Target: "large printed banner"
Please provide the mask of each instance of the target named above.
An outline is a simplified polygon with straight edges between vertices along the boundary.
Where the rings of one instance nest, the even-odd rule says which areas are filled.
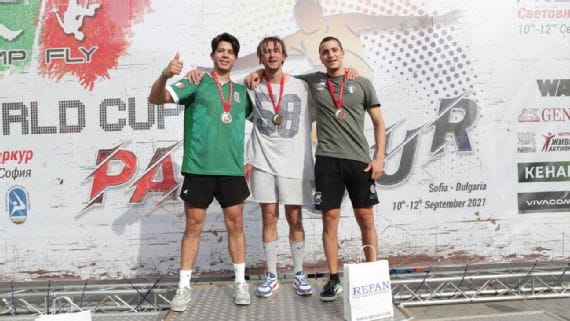
[[[176,273],[179,265],[179,245],[185,221],[180,199],[183,107],[176,105],[155,106],[146,102],[150,87],[171,58],[179,51],[187,72],[196,67],[210,67],[210,39],[226,31],[238,37],[242,46],[233,77],[237,80],[260,66],[254,50],[262,37],[274,35],[284,38],[289,56],[284,69],[294,75],[323,69],[318,57],[318,44],[324,36],[340,37],[346,52],[345,64],[371,79],[380,99],[387,128],[386,174],[376,182],[381,202],[375,209],[381,256],[390,260],[392,266],[418,266],[570,259],[570,21],[570,0],[423,0],[371,0],[349,1],[327,0],[224,1],[124,0],[0,0],[0,280],[21,280],[52,277],[95,278],[121,278]],[[206,273],[231,269],[221,207],[215,202],[209,208],[195,271]],[[247,201],[244,214],[248,268],[263,267],[260,211],[257,204]],[[307,267],[324,271],[320,214],[307,208],[304,212]],[[350,200],[343,200],[339,247],[342,261],[354,260],[354,248],[360,243],[360,232],[352,213]],[[279,265],[291,266],[287,223],[280,222]],[[374,153],[371,123],[367,118],[365,129]]]

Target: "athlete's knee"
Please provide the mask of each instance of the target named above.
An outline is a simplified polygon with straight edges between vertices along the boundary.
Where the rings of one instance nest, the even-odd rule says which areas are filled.
[[[236,234],[243,233],[243,220],[241,216],[239,217],[226,218],[225,222],[227,230],[229,234]]]

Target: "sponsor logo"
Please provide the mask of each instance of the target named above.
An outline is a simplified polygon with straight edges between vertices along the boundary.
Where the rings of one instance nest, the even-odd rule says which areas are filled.
[[[94,206],[103,204],[105,193],[112,187],[124,185],[133,178],[137,169],[137,157],[133,152],[122,149],[127,143],[123,143],[110,149],[99,150],[97,157],[96,168],[88,175],[87,179],[92,179],[92,183],[90,193],[90,197],[88,203],[82,212]],[[182,142],[178,142],[170,146],[157,149],[147,167],[138,179],[128,187],[134,189],[128,204],[139,204],[143,202],[147,194],[151,192],[160,193],[165,195],[157,205],[158,206],[167,201],[177,199],[176,192],[181,184],[176,181],[176,176],[172,159],[172,152]]]
[[[314,195],[314,201],[315,205],[320,205],[322,201],[322,193],[320,192],[315,192]]]
[[[536,133],[532,132],[520,132],[518,133],[517,134],[518,142],[517,153],[533,153],[537,152],[536,143]]]
[[[545,162],[523,163],[518,163],[518,182],[545,182],[570,181],[570,161],[565,162]]]
[[[25,188],[20,186],[12,186],[8,191],[6,195],[6,209],[8,213],[9,217],[12,222],[16,224],[20,224],[24,223],[27,219],[29,214],[30,206],[29,195]]]
[[[40,53],[42,60],[39,67],[41,72],[49,77],[58,81],[67,75],[75,76],[84,88],[92,90],[97,80],[110,78],[109,71],[117,66],[120,57],[128,54],[128,50],[131,28],[135,23],[140,21],[143,14],[150,6],[150,0],[126,0],[122,1],[102,0],[79,1],[75,0],[42,0],[43,14],[38,20],[42,22],[42,27],[40,35]]]
[[[350,297],[354,299],[366,297],[386,293],[391,293],[390,281],[381,281],[383,282],[378,282],[365,285],[355,286],[356,287],[351,287],[350,292]]]
[[[536,81],[540,94],[544,97],[555,97],[570,96],[570,79],[537,79]]]
[[[570,17],[570,13],[568,9],[564,8],[560,8],[552,7],[550,3],[548,6],[546,6],[540,3],[551,2],[555,2],[559,3],[564,2],[569,2],[570,0],[546,0],[542,1],[536,0],[531,0],[536,3],[529,4],[530,8],[522,7],[517,10],[517,14],[518,18],[523,19],[538,19],[542,20],[553,19],[557,20],[566,19]],[[558,25],[552,24],[545,28],[546,33],[550,32],[550,30],[555,28]],[[566,26],[562,23],[563,28]]]
[[[521,112],[518,117],[518,122],[521,123],[536,122],[534,123],[545,122],[563,122],[570,121],[570,108],[541,108],[543,109],[535,108],[523,108]]]
[[[570,212],[570,191],[552,191],[550,192],[518,193],[518,205],[519,213],[524,214],[529,213],[552,212]]]
[[[11,72],[20,70],[25,67],[30,65],[33,47],[35,43],[34,38],[35,34],[35,30],[39,20],[37,16],[41,1],[37,0],[0,0],[0,76],[6,72]]]
[[[540,119],[538,115],[539,109],[537,108],[524,108],[521,112],[521,113],[518,117],[518,121],[521,122],[540,122]]]
[[[570,132],[564,132],[556,134],[549,132],[546,134],[542,135],[544,139],[544,142],[541,149],[542,152],[555,152],[566,151],[564,152],[570,151]]]

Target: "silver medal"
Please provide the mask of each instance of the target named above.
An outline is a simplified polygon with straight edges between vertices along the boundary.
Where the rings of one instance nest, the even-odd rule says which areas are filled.
[[[232,116],[230,112],[223,112],[221,115],[221,119],[223,123],[228,124],[232,122]]]

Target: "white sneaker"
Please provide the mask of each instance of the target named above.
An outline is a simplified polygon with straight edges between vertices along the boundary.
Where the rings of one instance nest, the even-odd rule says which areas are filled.
[[[300,271],[294,274],[294,286],[296,290],[296,293],[301,296],[311,296],[312,294],[312,289],[311,285],[308,281],[303,271]]]
[[[174,297],[171,302],[171,310],[174,311],[178,312],[182,312],[186,310],[187,306],[191,301],[191,288],[189,287],[184,287],[182,288],[178,288]]]
[[[279,286],[279,282],[277,277],[278,276],[270,272],[267,272],[265,282],[258,287],[255,292],[255,295],[259,297],[268,297],[272,296],[274,291],[278,290]]]
[[[235,284],[233,289],[234,303],[237,305],[249,305],[250,303],[249,285],[247,283],[243,282],[244,283],[237,283]]]

